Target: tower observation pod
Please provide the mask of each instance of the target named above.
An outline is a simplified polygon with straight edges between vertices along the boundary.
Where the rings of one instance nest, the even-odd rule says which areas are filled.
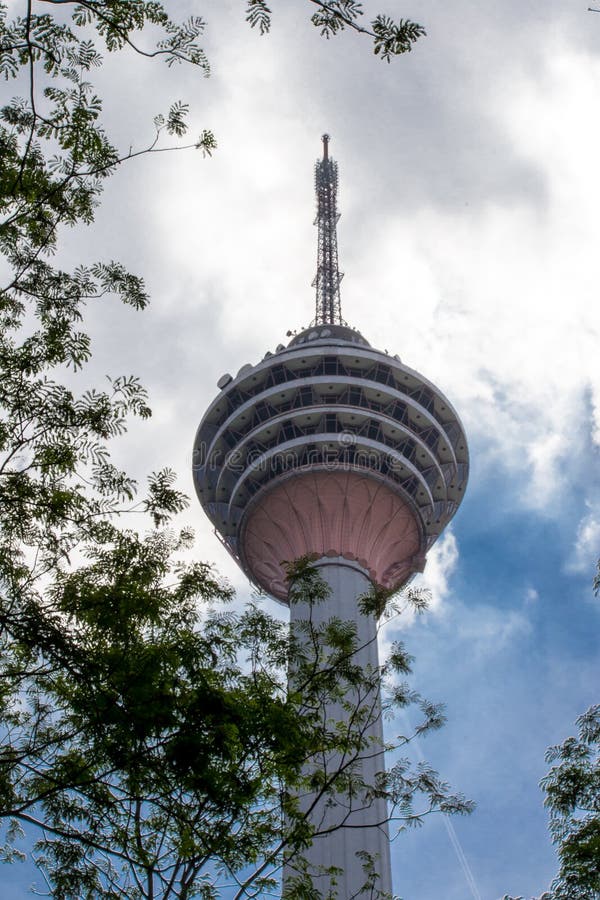
[[[285,562],[310,555],[330,589],[329,598],[312,612],[323,621],[334,617],[355,623],[359,660],[364,669],[378,666],[375,616],[361,613],[357,599],[374,585],[397,590],[424,568],[426,554],[455,513],[464,495],[468,474],[468,450],[464,431],[455,410],[439,389],[397,357],[373,348],[360,332],[346,324],[341,315],[337,238],[337,164],[329,157],[329,136],[323,135],[323,155],[315,167],[318,238],[315,317],[312,323],[255,365],[243,365],[235,377],[224,375],[218,382],[219,393],[209,407],[197,431],[194,448],[194,480],[199,499],[223,543],[251,581],[279,601],[288,603]],[[364,881],[364,853],[375,861],[378,891],[392,893],[386,802],[380,798],[345,798],[316,812],[325,826],[304,855],[316,885],[325,897],[330,884],[317,880],[324,867],[339,866],[336,889],[339,900],[349,900]],[[384,766],[381,753],[370,752],[361,763],[364,782],[373,785]],[[378,696],[369,736],[382,747],[381,702]],[[307,615],[301,604],[291,604],[291,624]],[[333,718],[348,714],[331,709]]]

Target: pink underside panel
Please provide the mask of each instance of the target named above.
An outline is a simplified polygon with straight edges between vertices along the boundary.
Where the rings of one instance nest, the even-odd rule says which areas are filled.
[[[339,556],[357,561],[368,570],[373,581],[388,588],[400,587],[416,569],[422,569],[423,559],[420,553],[420,535],[416,517],[406,502],[385,485],[367,474],[352,472],[321,472],[302,473],[281,483],[266,493],[248,517],[243,536],[243,553],[256,581],[269,593],[283,600],[288,596],[283,563],[309,554]]]

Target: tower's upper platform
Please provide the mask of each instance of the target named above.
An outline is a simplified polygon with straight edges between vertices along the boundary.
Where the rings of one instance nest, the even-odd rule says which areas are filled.
[[[194,478],[198,497],[222,539],[249,577],[270,593],[285,600],[284,562],[308,553],[344,555],[361,560],[375,581],[389,587],[399,586],[424,565],[425,554],[456,511],[464,493],[468,471],[468,452],[464,431],[453,407],[437,388],[398,359],[371,347],[359,333],[343,326],[318,326],[301,332],[257,364],[243,366],[235,378],[227,374],[218,381],[220,391],[201,421],[194,447]]]

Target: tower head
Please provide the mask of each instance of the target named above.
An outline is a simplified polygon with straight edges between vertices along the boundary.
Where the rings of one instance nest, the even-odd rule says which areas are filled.
[[[328,156],[328,135],[323,136],[323,157],[316,165],[317,221],[319,233],[314,324],[294,335],[287,346],[281,344],[255,365],[243,365],[235,377],[226,374],[218,382],[219,393],[207,411],[198,429],[194,449],[194,479],[198,496],[218,535],[251,580],[276,598],[286,601],[285,562],[307,555],[341,557],[357,561],[376,583],[391,589],[400,587],[425,566],[425,555],[459,507],[468,477],[468,450],[464,432],[454,408],[436,387],[393,355],[374,349],[360,332],[348,326],[341,317],[337,247],[337,164]]]

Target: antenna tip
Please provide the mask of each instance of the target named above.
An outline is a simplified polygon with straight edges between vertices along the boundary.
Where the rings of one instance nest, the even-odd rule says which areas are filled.
[[[326,133],[322,135],[323,149],[324,159],[328,159],[328,144],[330,139],[330,135]]]

